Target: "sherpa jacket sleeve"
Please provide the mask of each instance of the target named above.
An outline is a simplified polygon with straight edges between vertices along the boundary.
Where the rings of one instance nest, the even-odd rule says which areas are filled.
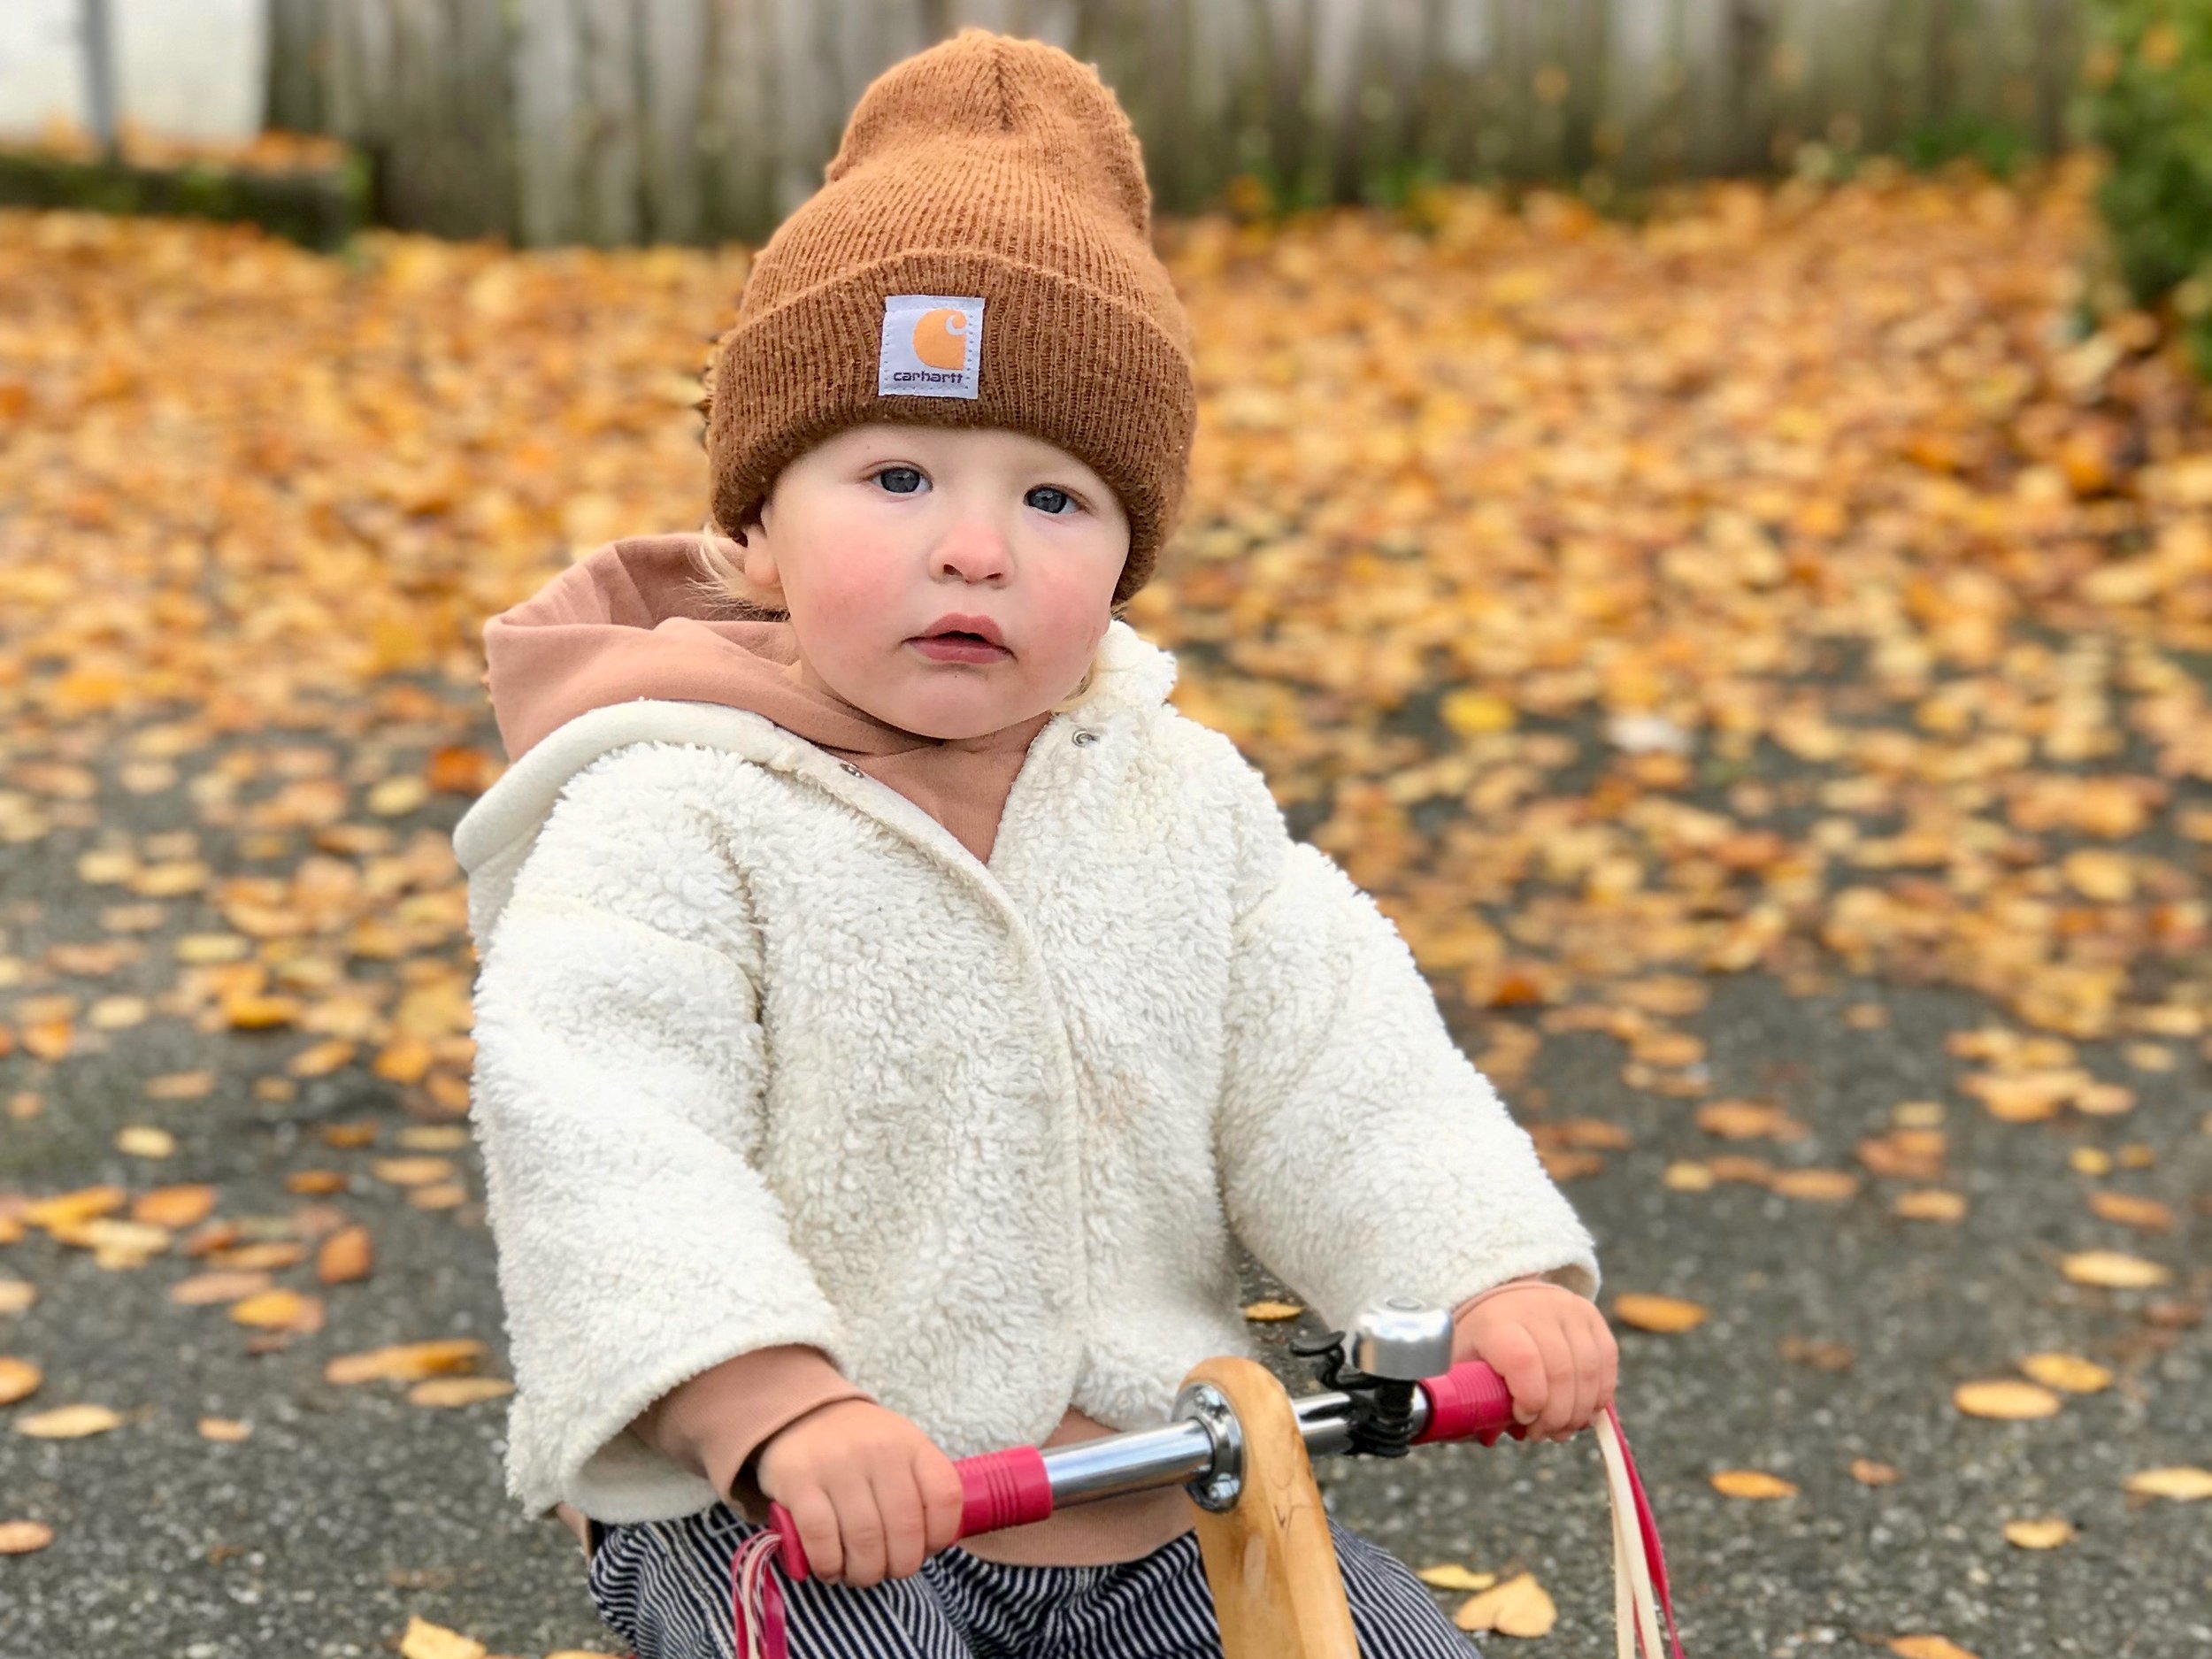
[[[643,1409],[680,1383],[737,1355],[781,1345],[809,1345],[845,1369],[841,1324],[788,1236],[780,1204],[748,1156],[761,1122],[764,1047],[757,1018],[758,946],[729,860],[712,842],[713,826],[688,808],[671,750],[645,745],[609,755],[572,779],[544,825],[488,945],[476,986],[473,1124],[485,1159],[488,1204],[517,1386],[509,1423],[508,1490],[535,1513],[563,1499],[602,1521],[637,1521],[677,1517],[712,1503],[718,1493],[628,1427]]]
[[[1600,1274],[1593,1240],[1487,1080],[1455,1045],[1408,944],[1374,902],[1317,848],[1293,840],[1260,772],[1237,756],[1230,766],[1231,821],[1240,843],[1222,1082],[1214,1129],[1218,1172],[1227,1217],[1245,1245],[1336,1329],[1372,1300],[1400,1294],[1451,1310],[1512,1279],[1538,1276],[1594,1300]]]

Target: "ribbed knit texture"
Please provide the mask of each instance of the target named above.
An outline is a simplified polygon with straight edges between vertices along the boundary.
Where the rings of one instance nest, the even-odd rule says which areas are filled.
[[[1112,599],[1118,606],[1147,582],[1182,500],[1196,414],[1187,318],[1150,241],[1149,196],[1138,142],[1125,115],[1094,71],[1053,46],[972,28],[886,71],[862,94],[821,189],[780,227],[755,260],[733,325],[720,339],[705,380],[714,521],[733,534],[757,513],[780,469],[810,448],[854,424],[888,421],[1023,430],[1075,454],[1113,488],[1131,523],[1131,550]],[[986,302],[978,393],[974,399],[878,395],[885,298],[903,293],[982,297]]]

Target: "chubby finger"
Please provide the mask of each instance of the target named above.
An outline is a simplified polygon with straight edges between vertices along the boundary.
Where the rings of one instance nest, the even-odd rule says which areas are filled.
[[[1546,1403],[1547,1373],[1543,1357],[1534,1338],[1525,1326],[1517,1325],[1502,1327],[1488,1334],[1481,1357],[1504,1379],[1511,1399],[1515,1421],[1525,1425],[1533,1424]]]
[[[834,1582],[840,1577],[844,1565],[836,1513],[821,1486],[810,1486],[783,1501],[796,1527],[810,1576]]]
[[[1545,1408],[1532,1430],[1532,1435],[1549,1440],[1560,1439],[1571,1417],[1575,1402],[1575,1357],[1566,1326],[1552,1324],[1536,1333],[1536,1340],[1541,1354],[1547,1383]]]
[[[1576,1373],[1574,1411],[1569,1421],[1568,1439],[1587,1427],[1596,1412],[1601,1376],[1601,1366],[1594,1335],[1586,1321],[1578,1321],[1571,1334]]]
[[[856,1587],[868,1587],[882,1578],[886,1555],[886,1532],[874,1490],[864,1473],[846,1474],[830,1492],[836,1510],[844,1560],[843,1582]]]
[[[885,1529],[885,1576],[895,1578],[910,1577],[920,1566],[925,1555],[926,1531],[924,1507],[918,1477],[910,1463],[888,1464],[873,1478],[878,1507]]]
[[[1617,1341],[1609,1327],[1600,1324],[1601,1340],[1600,1345],[1602,1370],[1602,1380],[1599,1399],[1600,1411],[1613,1402],[1617,1396],[1619,1356]]]
[[[924,1508],[926,1549],[933,1555],[958,1540],[964,1509],[964,1492],[956,1465],[933,1445],[917,1455],[916,1477]]]
[[[1563,1322],[1555,1331],[1558,1349],[1565,1354],[1563,1374],[1555,1371],[1551,1377],[1552,1387],[1544,1423],[1549,1425],[1544,1438],[1551,1443],[1563,1443],[1572,1439],[1576,1425],[1581,1383],[1581,1363],[1572,1324]],[[1548,1348],[1548,1362],[1552,1351]]]

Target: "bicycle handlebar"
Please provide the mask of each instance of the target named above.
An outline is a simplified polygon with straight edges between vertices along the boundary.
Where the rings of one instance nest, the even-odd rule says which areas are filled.
[[[1130,1432],[1051,1448],[1024,1446],[956,1460],[964,1497],[959,1538],[1045,1520],[1060,1506],[1202,1479],[1212,1471],[1217,1451],[1209,1430],[1196,1418],[1186,1417],[1162,1428]],[[1412,1444],[1474,1440],[1487,1447],[1503,1435],[1524,1439],[1526,1426],[1515,1423],[1509,1390],[1494,1368],[1472,1359],[1414,1385]],[[1341,1391],[1302,1396],[1292,1401],[1308,1452],[1340,1452],[1348,1448],[1350,1396]],[[769,1523],[780,1537],[778,1563],[794,1583],[808,1577],[808,1562],[793,1518],[781,1502],[771,1502]]]

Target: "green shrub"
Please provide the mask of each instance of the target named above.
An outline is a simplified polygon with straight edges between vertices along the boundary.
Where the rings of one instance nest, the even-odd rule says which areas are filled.
[[[2198,373],[2212,379],[2212,0],[2092,0],[2086,10],[2092,31],[2081,100],[2080,131],[2108,153],[2111,164],[2097,194],[2117,272],[2139,305],[2170,304],[2186,330]]]

